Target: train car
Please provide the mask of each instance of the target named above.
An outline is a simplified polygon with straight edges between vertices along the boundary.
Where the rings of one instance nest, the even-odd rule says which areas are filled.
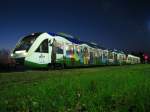
[[[122,65],[126,64],[126,54],[122,51],[116,51],[117,55],[117,65]]]
[[[103,61],[105,57],[103,55],[104,48],[102,47],[101,47],[95,43],[93,43],[83,42],[85,43],[89,46],[89,50],[88,48],[89,54],[89,65],[103,65],[107,62]]]
[[[127,56],[126,63],[129,64],[139,64],[140,62],[140,58],[131,54],[128,54]]]
[[[54,68],[58,66],[62,68],[66,66],[79,66],[108,65],[116,65],[124,63],[122,62],[133,63],[137,63],[138,59],[137,58],[132,56],[133,57],[128,56],[127,61],[124,61],[124,53],[109,50],[102,47],[94,43],[92,43],[81,41],[70,35],[58,33],[59,34],[51,33],[33,33],[29,35],[24,37],[19,41],[11,54],[11,58],[15,59],[17,65],[23,65],[34,68],[45,68],[49,67],[50,68]],[[131,59],[134,58],[133,60]]]
[[[91,43],[84,42],[74,38],[71,36],[59,34],[49,33],[33,33],[33,34],[23,37],[17,44],[11,55],[16,61],[16,63],[20,65],[24,65],[30,67],[38,68],[49,67],[62,66],[60,67],[69,66],[78,66],[91,65],[95,65],[106,64],[106,61],[103,61],[103,56],[104,56],[104,60],[106,60],[104,55],[103,54],[103,49],[98,46]]]
[[[108,65],[121,65],[126,63],[126,56],[124,52],[116,50],[116,49],[112,50],[109,50],[108,57]]]
[[[135,64],[139,64],[140,62],[140,58],[136,56],[134,58],[134,62]]]

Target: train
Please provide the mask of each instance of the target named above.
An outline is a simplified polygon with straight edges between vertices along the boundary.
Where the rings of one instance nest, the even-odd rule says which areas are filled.
[[[123,51],[106,49],[95,43],[82,41],[71,35],[70,35],[63,33],[40,32],[39,32],[35,33],[33,33],[21,38],[12,51],[11,56],[15,60],[17,65],[22,65],[33,68],[53,68],[58,67],[62,68],[69,67],[87,66],[104,65],[117,65],[132,64],[136,64],[140,63],[140,58],[131,54],[124,53]]]

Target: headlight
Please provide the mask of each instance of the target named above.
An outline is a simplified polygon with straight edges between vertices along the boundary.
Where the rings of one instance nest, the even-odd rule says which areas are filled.
[[[12,52],[10,55],[12,58],[14,56]]]

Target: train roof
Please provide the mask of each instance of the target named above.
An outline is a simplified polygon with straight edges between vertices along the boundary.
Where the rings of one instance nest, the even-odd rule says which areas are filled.
[[[122,54],[126,54],[122,51],[120,50],[114,50],[114,52]]]
[[[72,42],[73,43],[78,44],[82,44],[84,42],[77,39],[72,36],[68,35],[70,36],[67,35],[64,35],[55,33],[47,33],[53,36],[59,36],[63,37],[68,40]]]
[[[89,42],[85,42],[78,39],[70,35],[62,34],[58,33],[57,35],[57,33],[53,33],[49,32],[48,34],[52,35],[53,36],[59,36],[63,37],[68,40],[72,42],[72,43],[79,44],[87,44],[89,46],[94,48],[105,49],[105,48],[93,43]]]
[[[122,54],[126,54],[126,53],[120,50],[113,49],[109,49],[110,52],[113,52]]]
[[[95,48],[104,49],[106,48],[100,46],[97,44],[89,42],[84,42],[91,47]]]

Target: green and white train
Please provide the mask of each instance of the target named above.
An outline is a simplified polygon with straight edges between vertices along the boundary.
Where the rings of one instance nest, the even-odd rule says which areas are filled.
[[[61,33],[57,34],[53,33],[33,33],[33,34],[26,36],[19,41],[14,49],[11,54],[11,57],[15,59],[17,64],[21,64],[28,67],[37,68],[49,68],[47,67],[53,68],[57,66],[63,67],[82,66],[104,65],[116,65],[131,64],[135,64],[140,63],[140,58],[132,55],[130,54],[126,54],[123,52],[115,50],[110,50],[103,48],[98,45],[94,43],[90,43],[82,41],[73,37],[73,36]]]

